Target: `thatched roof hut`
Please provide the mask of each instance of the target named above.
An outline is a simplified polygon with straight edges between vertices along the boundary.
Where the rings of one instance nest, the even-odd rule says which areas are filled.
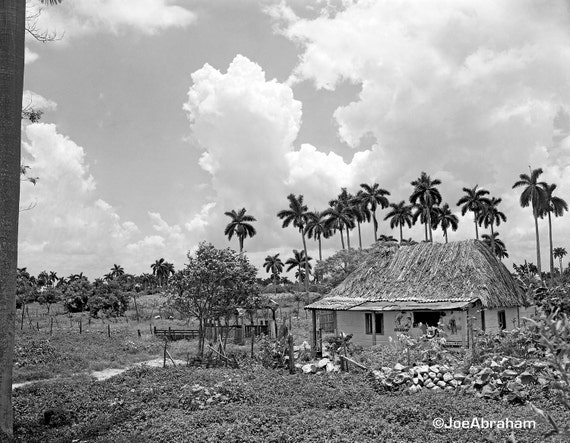
[[[306,309],[327,310],[344,310],[370,307],[374,304],[382,305],[382,310],[401,309],[405,306],[408,310],[420,305],[425,306],[437,304],[441,310],[446,304],[450,308],[464,306],[479,301],[484,308],[523,306],[526,302],[524,293],[505,266],[495,257],[484,243],[475,239],[444,244],[436,243],[421,243],[409,246],[387,245],[373,249],[363,263],[326,297],[306,307]]]

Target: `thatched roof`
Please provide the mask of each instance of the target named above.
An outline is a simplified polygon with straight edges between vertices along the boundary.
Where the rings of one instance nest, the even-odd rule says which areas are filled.
[[[476,239],[445,244],[435,243],[422,243],[408,246],[386,245],[373,249],[363,263],[326,297],[321,300],[305,307],[309,309],[332,309],[326,305],[342,310],[354,308],[367,302],[412,302],[433,304],[437,302],[449,302],[459,306],[479,300],[486,308],[518,306],[526,304],[524,294],[506,267],[494,256],[486,245]]]

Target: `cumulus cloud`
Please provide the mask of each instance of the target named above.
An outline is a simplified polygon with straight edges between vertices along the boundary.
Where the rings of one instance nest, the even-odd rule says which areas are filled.
[[[25,90],[23,93],[23,97],[22,104],[23,109],[33,109],[37,111],[52,111],[57,109],[57,103],[44,97],[41,95],[29,90]]]
[[[30,168],[30,174],[40,178],[36,186],[26,182],[22,184],[22,208],[32,208],[22,212],[20,218],[20,263],[36,273],[46,268],[56,270],[62,275],[84,271],[91,279],[105,274],[114,262],[122,264],[128,272],[140,273],[148,270],[150,265],[156,258],[164,257],[180,266],[184,261],[188,243],[180,226],[167,223],[158,212],[148,212],[152,232],[143,232],[135,222],[122,220],[116,209],[98,196],[95,180],[91,173],[84,149],[73,141],[59,133],[53,124],[37,123],[26,125],[24,132],[24,161]]]
[[[187,9],[168,0],[76,0],[72,2],[63,2],[58,6],[43,8],[36,0],[34,7],[42,10],[37,19],[37,27],[59,35],[65,32],[66,38],[101,32],[107,32],[118,33],[126,29],[133,29],[145,34],[154,34],[168,28],[188,26],[196,20],[195,14]]]
[[[30,64],[36,61],[39,57],[39,55],[31,50],[27,47],[25,49],[25,65]]]
[[[295,3],[284,2],[269,11],[281,33],[301,47],[300,61],[289,79],[291,86],[309,80],[316,88],[333,91],[344,81],[360,85],[361,89],[356,100],[337,109],[334,114],[340,138],[367,159],[354,172],[357,176],[364,166],[377,171],[375,178],[399,200],[409,194],[409,182],[423,170],[443,180],[442,194],[453,206],[461,194],[461,187],[477,183],[503,199],[509,223],[499,231],[516,258],[526,257],[521,241],[532,246],[532,217],[518,206],[518,191],[510,189],[519,174],[528,171],[528,165],[545,168],[545,180],[558,183],[561,194],[570,192],[563,166],[567,164],[568,128],[566,111],[570,103],[567,70],[570,59],[568,26],[570,21],[567,5],[561,1],[549,3],[548,7],[533,1],[480,2],[441,0],[435,2],[348,1],[331,13],[324,9],[316,18],[301,18],[295,11]],[[307,147],[300,150],[320,163],[311,170],[318,175],[320,165],[327,165],[327,170],[342,171],[344,167],[331,153],[327,156]],[[471,237],[472,224],[465,218],[457,238]],[[375,139],[378,147],[363,151],[361,144],[364,137]],[[570,231],[557,226],[559,242],[570,241]],[[349,183],[349,172],[344,170],[333,182]],[[315,180],[307,168],[304,180]],[[300,178],[301,172],[292,170],[291,176]],[[546,231],[543,223],[542,230],[545,245]]]

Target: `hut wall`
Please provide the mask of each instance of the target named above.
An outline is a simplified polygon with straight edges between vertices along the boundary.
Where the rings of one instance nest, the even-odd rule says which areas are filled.
[[[506,330],[509,331],[519,327],[519,317],[522,317],[519,312],[520,308],[514,307],[510,307],[508,308],[498,308],[486,309],[484,310],[485,316],[485,331],[491,333],[496,333],[500,332],[499,321],[499,311],[505,311]],[[481,313],[479,309],[471,309],[469,313],[474,319],[473,325],[474,329],[482,330],[481,317]]]
[[[337,323],[338,331],[353,335],[351,342],[357,345],[364,346],[373,346],[374,334],[366,334],[365,314],[373,312],[363,311],[337,311]],[[388,343],[391,335],[394,339],[396,335],[394,328],[396,316],[396,312],[389,311],[383,312],[384,330],[383,334],[376,333],[376,344]]]

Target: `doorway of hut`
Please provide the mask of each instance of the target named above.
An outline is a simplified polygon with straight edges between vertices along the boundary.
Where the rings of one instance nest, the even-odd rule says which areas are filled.
[[[418,311],[413,313],[414,315],[414,327],[418,327],[421,322],[424,325],[430,326],[437,327],[441,317],[441,312],[437,311]]]

